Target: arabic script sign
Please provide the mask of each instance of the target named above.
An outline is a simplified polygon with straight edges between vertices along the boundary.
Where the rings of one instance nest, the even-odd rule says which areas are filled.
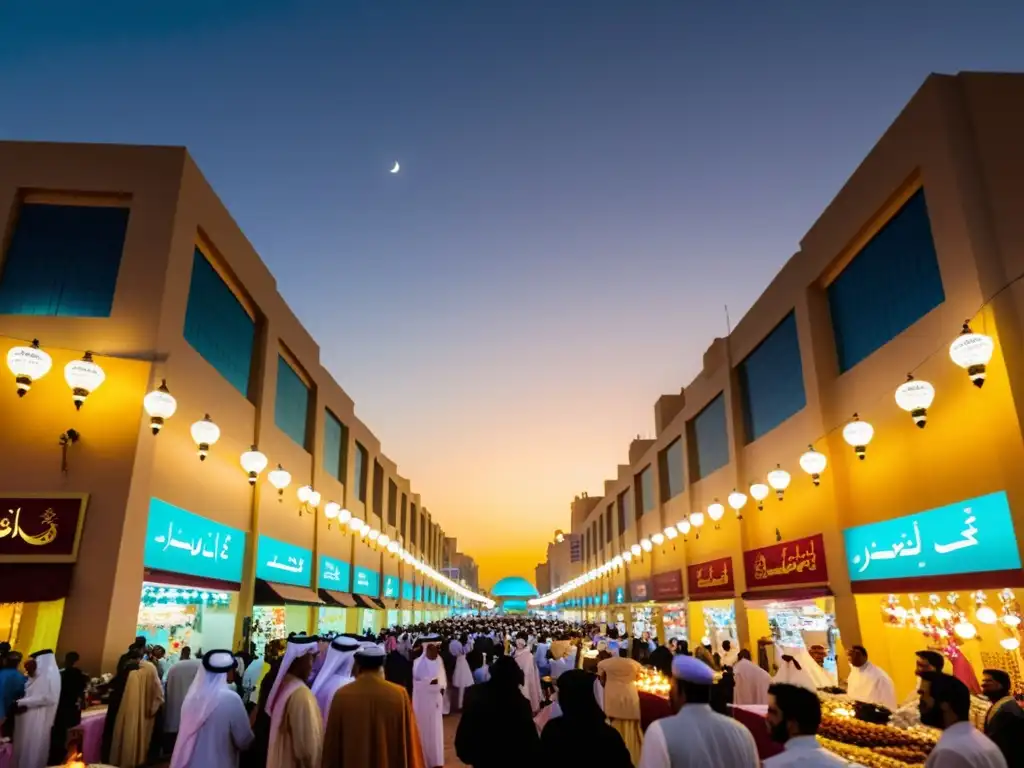
[[[312,574],[312,553],[307,549],[277,540],[261,534],[258,543],[256,576],[267,581],[306,587],[311,586]]]
[[[615,604],[621,604],[625,602],[624,587],[618,586],[615,590]]]
[[[319,555],[319,562],[320,566],[319,573],[319,588],[341,592],[348,592],[350,583],[350,564],[324,555]]]
[[[383,597],[393,599],[397,599],[399,595],[399,580],[397,576],[387,575],[384,578],[384,586]]]
[[[402,581],[402,597],[403,601],[413,601],[414,597],[414,587],[412,582],[406,581]]]
[[[358,566],[354,568],[353,593],[356,593],[376,597],[379,591],[379,575],[377,571],[372,570]]]
[[[828,582],[823,535],[816,535],[744,552],[744,562],[747,584],[749,588]]]
[[[74,562],[77,557],[78,548],[87,500],[85,495],[70,495],[66,497],[41,498],[29,497],[0,497],[0,560],[10,562]]]
[[[725,557],[715,560],[688,565],[687,572],[688,593],[691,599],[702,595],[715,594],[735,594],[734,570],[731,557]]]
[[[683,587],[681,571],[678,569],[653,575],[651,581],[651,595],[654,600],[661,600],[679,598],[683,597]]]
[[[233,582],[241,582],[246,533],[187,511],[156,498],[150,499],[144,555],[144,564],[147,568]]]
[[[844,530],[845,549],[851,581],[929,576],[1016,569],[1022,566],[1006,493],[1002,491],[919,513]]]

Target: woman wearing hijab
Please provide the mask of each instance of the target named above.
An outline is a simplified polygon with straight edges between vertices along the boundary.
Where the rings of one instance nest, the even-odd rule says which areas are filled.
[[[595,674],[581,670],[570,670],[561,675],[558,682],[558,700],[562,716],[551,719],[545,727],[541,736],[542,765],[552,768],[564,768],[567,764],[600,765],[604,768],[632,768],[631,756],[620,734],[613,728],[605,723],[604,715],[594,696]]]
[[[539,742],[529,703],[519,690],[525,678],[520,667],[511,657],[503,656],[498,658],[490,668],[491,680],[474,688],[474,695],[468,699],[457,730],[454,744],[458,758],[464,763],[475,768],[536,765]]]

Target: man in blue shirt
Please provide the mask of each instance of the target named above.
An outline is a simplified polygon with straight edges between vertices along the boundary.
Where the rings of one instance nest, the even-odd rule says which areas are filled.
[[[13,727],[14,711],[17,700],[25,695],[26,677],[18,670],[23,656],[18,652],[8,652],[4,658],[2,668],[0,668],[0,734],[9,737],[13,736]]]

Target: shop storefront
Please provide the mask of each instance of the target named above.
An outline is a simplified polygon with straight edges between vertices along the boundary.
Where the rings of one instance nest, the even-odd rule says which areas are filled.
[[[735,591],[734,567],[731,557],[723,557],[714,560],[687,565],[687,587],[688,601],[686,614],[689,622],[688,631],[691,650],[698,644],[710,646],[714,652],[722,653],[722,641],[739,642],[735,611]]]
[[[322,634],[341,634],[349,631],[349,623],[353,620],[356,603],[350,593],[351,575],[351,568],[349,563],[324,555],[319,555],[319,563],[318,596],[326,603],[318,609],[317,633]]]
[[[147,638],[150,643],[162,645],[172,659],[187,645],[199,654],[203,648],[231,647],[239,605],[239,592],[247,534],[157,499],[150,500],[143,560],[145,570],[138,608],[136,634]]]
[[[44,496],[0,497],[0,642],[10,642],[13,648],[26,655],[32,651],[56,646],[63,614],[64,599],[69,593],[84,524],[88,498],[86,494],[48,494]]]
[[[654,623],[654,606],[652,601],[651,584],[650,579],[639,579],[629,582],[630,624],[632,638],[640,638],[644,632],[650,632],[653,637],[657,631]]]
[[[312,588],[312,553],[307,549],[263,535],[260,535],[258,545],[253,617],[250,637],[258,650],[271,640],[287,637],[289,632],[311,632],[313,621],[312,609],[322,607],[325,603]]]
[[[667,644],[670,639],[687,639],[686,613],[682,575],[680,569],[654,574],[651,579],[651,595],[657,606],[657,616],[656,625],[660,627],[660,631],[657,635],[660,643]]]
[[[382,629],[385,617],[384,610],[384,604],[379,600],[380,588],[380,576],[378,571],[356,565],[354,569],[353,586],[353,595],[358,605],[356,631],[361,632],[368,631],[376,633]]]
[[[976,691],[982,668],[1000,668],[1009,673],[1018,693],[1023,693],[1021,649],[1022,612],[1017,597],[1024,585],[1018,542],[1006,493],[996,492],[950,505],[844,530],[845,555],[855,599],[863,644],[870,649],[872,660],[887,670],[896,684],[898,701],[903,701],[914,690],[914,653],[927,647],[945,655],[949,670]]]
[[[744,552],[744,566],[748,591],[743,594],[751,640],[757,642],[759,659],[766,660],[768,669],[773,670],[778,666],[778,657],[785,653],[802,652],[814,644],[826,648],[824,668],[835,681],[837,673],[838,630],[836,626],[834,598],[828,584],[828,573],[823,535],[810,536]]]

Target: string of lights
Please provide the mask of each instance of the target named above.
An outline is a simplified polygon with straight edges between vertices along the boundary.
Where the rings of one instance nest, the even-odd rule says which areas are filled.
[[[981,389],[987,376],[987,366],[994,353],[995,345],[991,336],[973,331],[970,324],[1008,290],[1024,278],[1023,271],[991,294],[963,325],[960,334],[948,345],[944,343],[927,353],[922,360],[910,369],[906,380],[896,388],[894,395],[897,406],[910,414],[916,426],[923,429],[927,423],[927,411],[935,398],[935,387],[929,382],[914,376],[937,355],[945,352],[955,364],[964,369],[975,386]],[[529,601],[531,607],[546,606],[604,576],[625,566],[669,540],[695,532],[698,539],[700,529],[705,523],[705,513],[697,510],[660,532],[642,538],[601,565],[578,576],[560,587]],[[855,413],[849,421],[833,426],[812,442],[798,460],[798,464],[817,487],[828,462],[827,457],[813,446],[840,431],[844,441],[853,449],[858,459],[864,460],[875,431],[873,426]],[[780,465],[765,474],[765,482],[757,481],[750,484],[748,492],[762,511],[764,502],[773,490],[781,502],[793,476]],[[739,522],[743,519],[741,511],[747,504],[748,495],[736,488],[726,497]],[[716,499],[707,507],[706,514],[718,527],[726,508]],[[881,403],[887,395],[879,394],[869,405]],[[781,533],[776,528],[776,539],[781,540]]]

